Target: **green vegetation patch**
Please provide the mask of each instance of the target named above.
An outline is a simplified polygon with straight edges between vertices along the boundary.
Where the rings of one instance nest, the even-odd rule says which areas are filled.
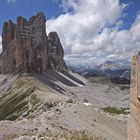
[[[129,113],[125,111],[129,109],[124,108],[118,109],[114,107],[107,107],[102,109],[104,110],[102,111],[116,115],[114,114],[123,114],[127,115]]]
[[[28,81],[26,84],[25,80],[20,77],[20,78],[16,80],[12,89],[11,89],[6,93],[0,97],[0,120],[15,120],[20,116],[20,112],[21,112],[28,109],[29,95],[30,97],[33,92],[34,92],[35,88],[34,86],[28,84]]]
[[[30,94],[32,92],[32,88],[28,88],[28,89],[21,93],[17,92],[17,93],[12,92],[12,91],[7,94],[7,96],[5,96],[5,98],[0,99],[0,120],[6,120],[4,119],[11,120],[16,120],[14,119],[18,118],[18,113],[26,108],[27,108],[28,102],[26,99]]]

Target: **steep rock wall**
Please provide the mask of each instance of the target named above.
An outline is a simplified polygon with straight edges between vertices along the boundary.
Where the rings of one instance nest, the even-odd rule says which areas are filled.
[[[132,58],[131,75],[131,80],[130,97],[130,113],[128,117],[128,140],[139,140],[140,138],[140,55],[137,55]]]
[[[2,73],[23,72],[36,72],[40,73],[44,72],[48,69],[63,70],[64,66],[65,63],[63,59],[64,55],[64,52],[58,36],[56,32],[51,32],[47,38],[46,29],[46,19],[43,13],[41,12],[27,20],[23,17],[19,17],[17,18],[17,22],[15,25],[10,19],[9,21],[4,23],[3,28],[2,39],[2,43],[1,64],[1,71]]]

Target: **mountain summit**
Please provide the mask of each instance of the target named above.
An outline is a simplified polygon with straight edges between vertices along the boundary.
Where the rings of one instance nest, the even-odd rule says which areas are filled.
[[[48,69],[54,69],[60,71],[65,67],[65,63],[63,59],[64,53],[60,40],[56,32],[51,32],[47,37],[46,30],[46,19],[43,13],[39,12],[37,15],[33,16],[28,20],[21,16],[17,18],[17,22],[16,24],[14,23],[10,20],[5,22],[3,26],[2,39],[2,52],[0,58],[1,56],[0,62],[1,60],[1,73],[23,72],[37,72],[41,73],[46,71]]]
[[[98,66],[100,70],[109,70],[107,69],[111,70],[122,69],[124,68],[121,64],[117,63],[116,63],[112,61],[106,60],[108,61],[106,61]]]

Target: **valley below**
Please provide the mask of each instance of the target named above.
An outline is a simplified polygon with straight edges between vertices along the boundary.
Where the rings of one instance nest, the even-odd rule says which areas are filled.
[[[53,70],[49,70],[41,74],[35,74],[37,73],[29,74],[25,73],[21,74],[11,75],[10,74],[4,75],[0,75],[0,139],[3,140],[71,140],[127,140],[127,118],[129,111],[129,84],[124,84],[114,83],[110,80],[104,77],[91,77],[85,78],[73,72],[64,70],[60,72]]]

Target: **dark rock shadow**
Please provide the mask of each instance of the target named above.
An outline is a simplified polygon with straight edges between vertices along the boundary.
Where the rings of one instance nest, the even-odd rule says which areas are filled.
[[[45,74],[40,75],[42,74],[38,75],[40,74],[36,75],[35,75],[38,80],[51,88],[58,92],[62,94],[64,94],[65,90],[59,86],[59,85],[54,82],[55,81],[52,77]]]
[[[62,73],[74,81],[76,81],[78,83],[82,85],[85,85],[82,81],[75,77],[66,71],[64,70],[63,69]]]
[[[64,94],[65,90],[63,87],[59,87],[61,86],[56,83],[59,82],[60,82],[64,84],[65,85],[73,87],[71,86],[77,86],[77,85],[73,83],[69,80],[70,79],[78,83],[82,85],[86,85],[84,83],[72,75],[65,71],[62,72],[63,75],[62,75],[56,71],[52,70],[48,70],[48,71],[42,74],[35,74],[36,78],[43,83],[56,91],[60,93]],[[70,78],[68,79],[66,77]],[[63,76],[64,75],[66,76]]]
[[[46,74],[54,79],[54,80],[59,81],[64,84],[68,86],[78,86],[76,85],[69,80],[67,79],[63,76],[57,72],[53,70],[49,70],[49,72],[48,70]]]

